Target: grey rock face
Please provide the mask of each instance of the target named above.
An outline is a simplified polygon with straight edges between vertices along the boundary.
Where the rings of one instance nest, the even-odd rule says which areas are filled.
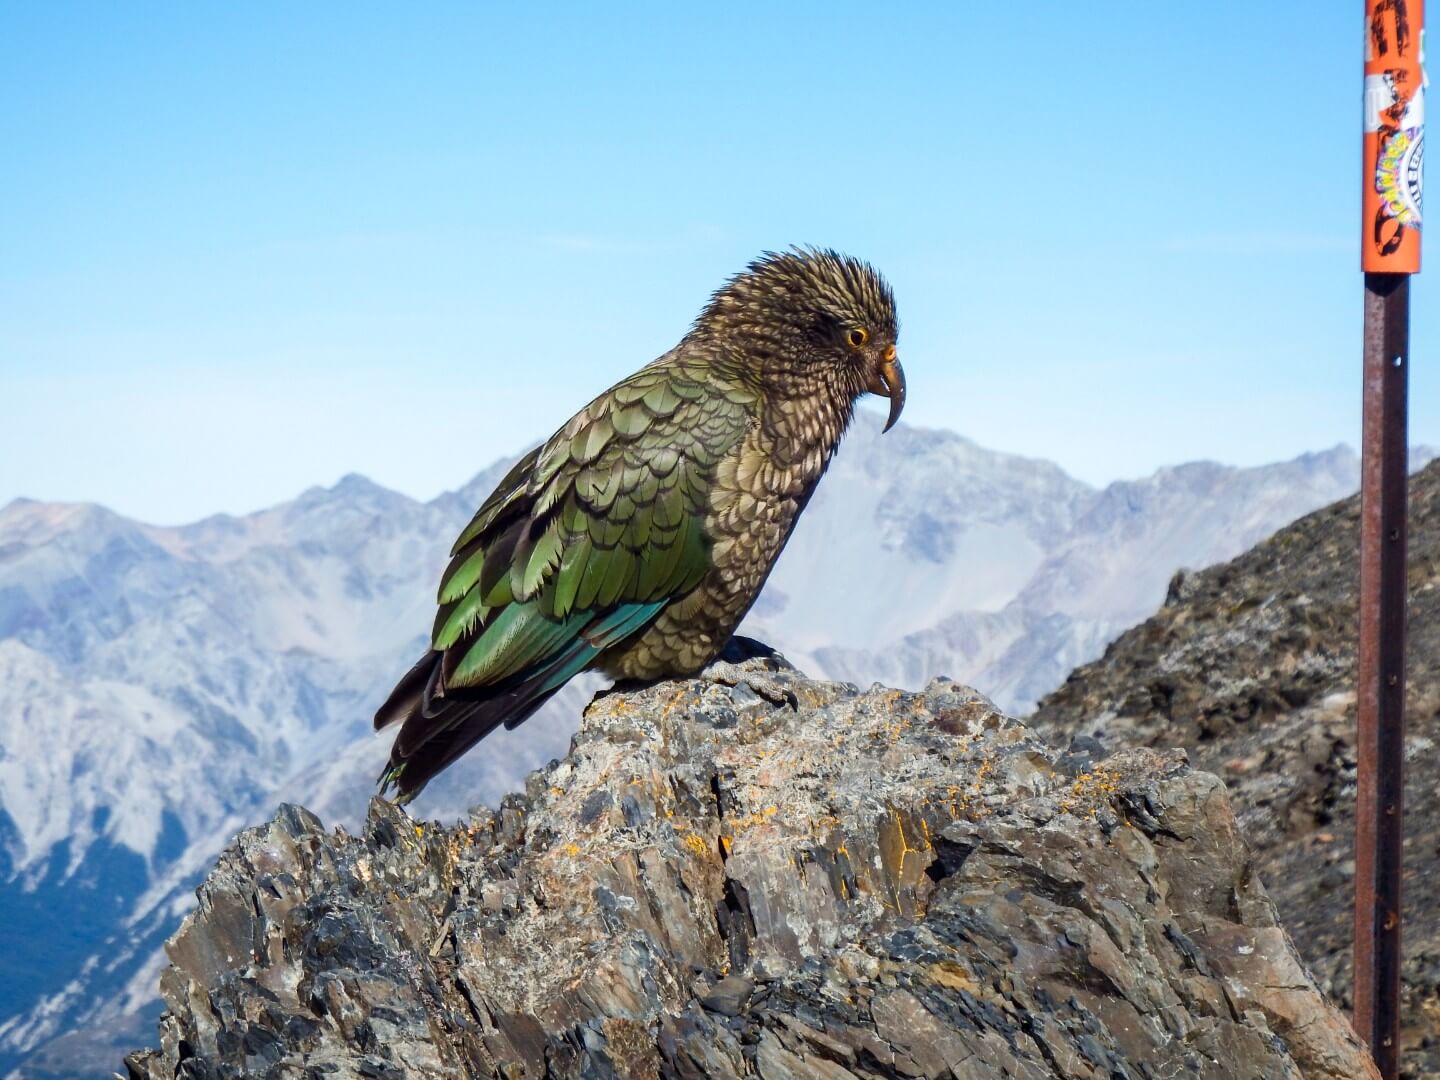
[[[1102,659],[1080,668],[1042,704],[1032,720],[1036,729],[1062,745],[1077,736],[1097,745],[1184,747],[1202,768],[1212,769],[1227,781],[1244,834],[1287,928],[1323,990],[1348,1007],[1352,989],[1359,498],[1353,497],[1301,519],[1230,563],[1174,576],[1163,608],[1108,646]],[[1440,1078],[1440,781],[1440,462],[1411,476],[1408,567],[1406,848],[1402,1014],[1402,1076]]]
[[[1307,978],[1254,872],[1219,780],[1189,768],[1182,752],[1125,751],[1096,762],[1080,748],[1059,756],[973,691],[940,679],[920,694],[811,681],[770,659],[717,665],[702,679],[603,695],[589,707],[568,757],[531,776],[526,792],[451,828],[420,824],[376,799],[361,836],[327,832],[309,811],[287,806],[267,825],[240,833],[199,890],[199,905],[169,944],[159,1048],[130,1055],[130,1077],[744,1076],[787,1077],[1362,1077],[1374,1075],[1357,1039]]]

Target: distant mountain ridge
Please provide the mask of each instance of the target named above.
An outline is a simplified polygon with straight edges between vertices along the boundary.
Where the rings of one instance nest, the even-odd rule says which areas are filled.
[[[1344,445],[1279,464],[1243,469],[1202,462],[1166,468],[1140,481],[1118,481],[1099,491],[1087,490],[1021,585],[1000,606],[960,609],[882,649],[837,645],[818,650],[818,667],[835,677],[918,685],[938,670],[953,670],[1013,711],[1026,713],[1074,667],[1099,655],[1105,644],[1123,630],[1149,615],[1163,598],[1165,583],[1178,567],[1205,567],[1244,551],[1285,523],[1358,487],[1358,457]],[[1415,455],[1417,467],[1434,455],[1422,448]]]
[[[422,503],[353,475],[266,511],[172,527],[142,525],[99,507],[17,501],[0,510],[0,898],[12,918],[0,941],[19,950],[77,904],[97,913],[88,935],[57,961],[0,975],[0,1070],[82,1022],[100,1029],[124,1022],[153,998],[158,945],[191,902],[190,889],[226,838],[285,799],[306,803],[329,822],[358,820],[388,746],[368,730],[373,707],[424,646],[436,581],[450,542],[507,466],[499,461],[459,491]],[[917,686],[936,673],[970,681],[1019,712],[1159,604],[1172,571],[1226,559],[1293,519],[1355,489],[1359,462],[1345,446],[1255,470],[1191,464],[1095,491],[1048,462],[988,451],[956,434],[900,427],[881,438],[878,420],[862,412],[746,626],[816,675]],[[416,812],[445,817],[519,786],[528,770],[563,753],[583,701],[596,684],[580,680],[520,730],[488,740],[427,791]]]

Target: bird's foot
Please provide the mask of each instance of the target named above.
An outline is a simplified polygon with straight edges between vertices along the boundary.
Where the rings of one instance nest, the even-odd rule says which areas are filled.
[[[763,643],[751,638],[735,637],[722,651],[719,657],[699,673],[698,679],[733,688],[744,686],[759,697],[772,704],[795,708],[799,705],[797,696],[777,674],[794,670],[781,654]]]
[[[776,676],[797,671],[779,651],[753,637],[734,636],[716,658],[693,678],[733,688],[743,685],[771,704],[797,707],[798,697]],[[596,692],[593,700],[599,700],[616,693],[631,693],[653,685],[660,680],[622,678]]]

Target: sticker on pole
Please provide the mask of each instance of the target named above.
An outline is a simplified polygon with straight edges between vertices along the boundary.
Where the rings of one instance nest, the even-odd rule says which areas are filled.
[[[1424,133],[1423,0],[1366,0],[1366,44],[1364,94],[1364,192],[1362,202],[1362,268],[1367,272],[1416,273],[1420,268]]]

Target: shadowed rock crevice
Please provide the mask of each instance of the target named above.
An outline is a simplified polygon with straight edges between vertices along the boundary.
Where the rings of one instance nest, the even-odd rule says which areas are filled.
[[[603,695],[587,711],[569,756],[532,775],[524,792],[451,828],[417,823],[376,799],[362,837],[327,832],[308,811],[286,806],[269,825],[239,835],[199,891],[200,905],[171,943],[159,1048],[126,1059],[131,1077],[399,1076],[962,1077],[1363,1077],[1371,1074],[1361,1045],[1305,975],[1250,864],[1219,780],[1189,768],[1182,753],[1133,750],[1096,760],[1052,752],[973,691],[940,679],[920,694],[811,681],[771,657],[721,664],[704,678]]]

